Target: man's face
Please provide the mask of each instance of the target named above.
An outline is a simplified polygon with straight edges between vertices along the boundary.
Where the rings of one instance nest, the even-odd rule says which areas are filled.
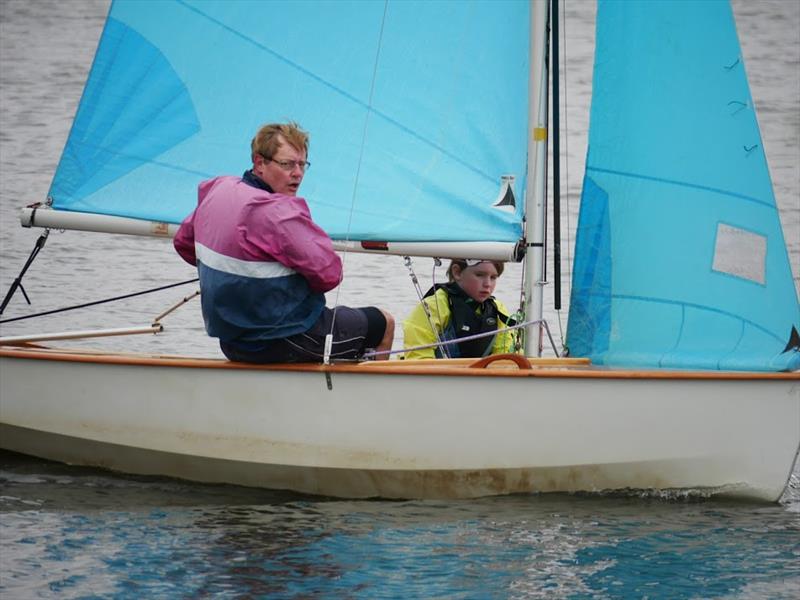
[[[269,185],[276,193],[281,193],[286,195],[295,196],[305,173],[306,154],[285,142],[279,135],[280,144],[276,153],[270,160],[258,154],[255,155],[254,160],[253,172],[263,181]]]

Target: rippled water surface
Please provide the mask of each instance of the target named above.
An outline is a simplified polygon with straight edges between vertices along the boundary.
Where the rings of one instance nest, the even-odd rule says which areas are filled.
[[[455,502],[340,501],[224,486],[197,485],[169,480],[125,477],[0,452],[0,598],[159,598],[186,597],[259,598],[800,598],[800,480],[796,471],[781,504],[763,505],[680,497],[540,495]],[[105,1],[0,0],[0,293],[5,293],[40,233],[17,227],[18,207],[44,199],[82,88],[109,3]],[[738,0],[733,4],[797,286],[800,290],[800,2]],[[37,312],[193,278],[195,272],[172,254],[168,241],[55,231],[24,282]],[[570,133],[565,140],[570,213],[564,217],[568,235],[575,229],[591,84],[593,4],[569,1],[566,15],[568,71],[566,115]],[[381,304],[402,319],[417,299],[401,260],[346,256],[346,280],[331,302]],[[191,290],[182,288],[105,306],[43,318],[38,324],[45,329],[78,329],[143,325]],[[102,341],[109,348],[219,355],[215,344],[203,334],[198,308],[191,305],[164,320],[168,330],[164,336]],[[497,294],[515,304],[521,270],[512,264],[502,279]],[[4,317],[28,311],[21,297],[16,297]],[[25,323],[3,325],[3,336],[23,331]],[[419,276],[430,281],[431,264],[420,260]],[[546,313],[557,334],[559,318],[550,304]]]
[[[680,498],[605,497],[558,495],[522,496],[454,502],[328,500],[226,486],[195,485],[169,480],[109,476],[94,470],[59,466],[7,454],[0,456],[0,535],[3,544],[0,587],[12,596],[123,597],[520,598],[793,598],[800,594],[800,513],[796,495],[782,504],[767,505]]]

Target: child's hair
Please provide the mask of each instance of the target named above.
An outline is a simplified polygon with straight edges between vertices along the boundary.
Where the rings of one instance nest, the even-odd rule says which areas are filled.
[[[462,271],[470,266],[474,266],[483,262],[491,262],[494,266],[497,272],[498,276],[502,275],[504,268],[504,262],[496,261],[487,261],[475,259],[452,259],[447,270],[448,281],[452,282],[456,281],[453,275],[453,266],[458,265]]]

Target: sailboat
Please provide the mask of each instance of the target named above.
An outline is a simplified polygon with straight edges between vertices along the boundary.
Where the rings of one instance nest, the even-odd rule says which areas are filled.
[[[550,492],[671,491],[777,501],[785,490],[800,446],[800,310],[730,7],[727,2],[599,2],[588,158],[578,227],[567,339],[569,356],[541,357],[547,330],[542,320],[550,99],[550,19],[556,14],[546,2],[228,2],[114,0],[47,202],[21,210],[24,226],[169,237],[194,206],[199,181],[246,168],[248,137],[265,121],[292,118],[312,132],[313,165],[302,190],[314,217],[343,252],[525,261],[525,353],[476,359],[402,360],[260,366],[199,357],[52,348],[48,342],[75,337],[75,332],[4,337],[0,349],[0,448],[45,458],[127,472],[354,498],[467,498],[501,494]],[[140,329],[78,332],[85,337],[161,330],[159,321]]]

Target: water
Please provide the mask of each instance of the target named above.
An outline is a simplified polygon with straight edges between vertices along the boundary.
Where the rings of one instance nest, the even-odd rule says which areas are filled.
[[[796,505],[759,505],[728,502],[555,495],[506,497],[457,502],[404,502],[319,500],[266,491],[220,486],[199,486],[174,481],[102,475],[94,470],[57,466],[7,455],[0,463],[5,481],[0,499],[1,589],[16,599],[40,596],[84,597],[355,598],[795,598],[800,591],[800,518]]]
[[[796,472],[781,504],[761,505],[692,498],[549,495],[448,502],[338,501],[267,491],[113,475],[0,452],[0,594],[4,598],[170,597],[477,598],[795,598],[800,596],[800,478]],[[69,127],[107,10],[106,0],[72,2],[0,0],[0,292],[5,293],[40,233],[18,227],[16,210],[21,206],[44,198]],[[800,290],[800,4],[791,1],[735,2],[745,57],[797,285]],[[195,272],[172,254],[168,241],[55,231],[24,281],[36,312],[193,278]],[[591,79],[593,7],[588,3],[571,3],[566,17],[568,40],[566,53],[573,66],[567,76],[568,176],[562,187],[570,192],[567,232],[574,232],[585,147]],[[417,300],[401,260],[349,255],[346,259],[347,279],[330,302],[380,304],[402,319]],[[43,318],[38,324],[44,331],[142,325],[192,290],[183,288],[102,307]],[[166,335],[89,342],[116,349],[219,355],[215,344],[203,334],[198,307],[191,304],[165,319]],[[518,296],[520,269],[512,264],[501,279],[497,294],[513,306]],[[415,262],[424,285],[430,281],[431,261]],[[23,314],[27,309],[18,295],[4,316]],[[24,323],[3,325],[3,336],[25,331]],[[550,304],[545,311],[557,334],[559,318]]]

